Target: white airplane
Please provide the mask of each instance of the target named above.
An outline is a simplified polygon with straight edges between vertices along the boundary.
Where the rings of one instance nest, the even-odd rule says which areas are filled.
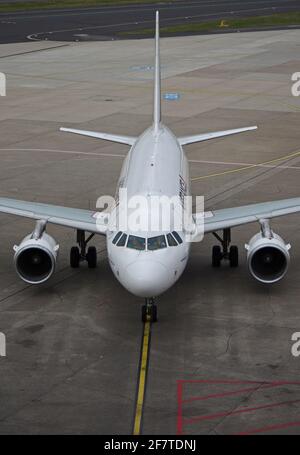
[[[86,260],[90,269],[97,266],[97,254],[94,246],[87,247],[88,243],[95,234],[105,235],[109,262],[115,276],[124,287],[134,295],[145,298],[145,304],[142,308],[142,320],[157,321],[157,310],[153,300],[168,289],[178,280],[185,268],[188,261],[191,243],[186,240],[185,231],[175,231],[171,226],[169,232],[124,232],[115,230],[113,220],[119,209],[118,203],[110,213],[100,212],[95,216],[95,211],[23,201],[7,198],[0,198],[0,211],[9,214],[17,215],[37,220],[33,232],[24,238],[19,245],[14,247],[14,260],[16,269],[21,279],[28,283],[39,284],[49,279],[54,272],[59,245],[46,231],[46,224],[51,223],[76,229],[78,246],[71,247],[70,258],[71,267],[78,267],[81,261]],[[60,130],[106,140],[131,146],[121,171],[118,188],[126,188],[129,196],[140,195],[149,198],[154,195],[178,196],[183,192],[188,196],[190,186],[188,161],[181,146],[257,129],[256,126],[202,134],[178,138],[161,122],[160,58],[159,47],[159,12],[156,16],[154,105],[153,123],[139,138],[65,128]],[[256,280],[265,283],[273,283],[279,281],[286,274],[289,263],[289,245],[279,236],[273,232],[270,226],[270,219],[300,211],[300,197],[290,199],[268,202],[193,214],[193,222],[196,229],[204,224],[204,234],[213,233],[220,243],[212,248],[212,266],[219,267],[223,259],[228,260],[231,267],[238,267],[238,248],[231,244],[231,228],[256,221],[259,225],[259,231],[246,246],[249,271]],[[224,234],[219,236],[218,230]]]

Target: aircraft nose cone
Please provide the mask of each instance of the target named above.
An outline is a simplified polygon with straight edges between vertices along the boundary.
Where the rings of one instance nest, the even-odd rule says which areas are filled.
[[[165,266],[159,262],[153,261],[139,261],[129,265],[126,270],[126,280],[124,284],[127,289],[133,294],[139,297],[156,297],[168,289],[172,285],[170,274]]]

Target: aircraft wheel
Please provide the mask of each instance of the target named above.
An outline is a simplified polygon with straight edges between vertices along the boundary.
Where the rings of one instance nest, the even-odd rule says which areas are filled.
[[[96,247],[92,246],[91,245],[88,249],[88,251],[86,257],[88,263],[88,267],[91,268],[96,268],[97,266],[97,252]]]
[[[79,267],[80,259],[80,254],[79,249],[77,246],[73,246],[70,251],[70,266],[73,268],[77,268]]]
[[[214,245],[212,249],[212,267],[216,268],[221,266],[222,254],[221,247],[218,245]]]
[[[157,322],[157,306],[153,304],[149,307],[148,305],[143,305],[142,308],[142,322],[144,323],[149,321],[153,323],[156,322]],[[148,320],[148,316],[150,316],[150,317]]]
[[[234,267],[232,268],[238,267],[239,262],[239,258],[238,247],[236,246],[231,246],[229,252],[229,257],[230,267]]]

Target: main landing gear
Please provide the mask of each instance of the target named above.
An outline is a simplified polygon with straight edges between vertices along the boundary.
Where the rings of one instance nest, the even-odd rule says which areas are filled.
[[[157,307],[154,302],[154,298],[147,298],[145,299],[145,303],[142,307],[142,322],[157,322]]]
[[[225,259],[229,261],[230,267],[238,267],[239,262],[239,258],[238,247],[234,245],[230,246],[231,240],[231,230],[228,228],[223,230],[223,237],[221,237],[214,231],[213,234],[222,245],[217,245],[213,246],[212,251],[212,267],[220,267],[222,259]]]
[[[77,242],[78,246],[73,246],[70,251],[70,266],[73,268],[79,268],[80,262],[86,260],[89,268],[96,268],[97,264],[97,251],[95,246],[90,246],[87,250],[87,245],[90,240],[94,237],[94,233],[90,234],[86,240],[85,235],[85,231],[77,230]]]

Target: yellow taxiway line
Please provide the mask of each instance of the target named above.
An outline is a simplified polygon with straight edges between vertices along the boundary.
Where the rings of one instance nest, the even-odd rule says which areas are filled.
[[[217,173],[205,175],[198,177],[192,178],[191,181],[196,181],[214,177],[222,176],[225,175],[239,172],[247,170],[252,168],[266,166],[270,165],[274,163],[291,159],[300,155],[300,149],[295,152],[287,155],[271,160],[256,164],[251,164],[231,170],[229,170]]]
[[[141,350],[138,377],[138,385],[136,403],[134,419],[133,435],[141,435],[143,413],[145,398],[146,385],[148,368],[150,351],[151,327],[151,323],[149,319],[144,323]]]

